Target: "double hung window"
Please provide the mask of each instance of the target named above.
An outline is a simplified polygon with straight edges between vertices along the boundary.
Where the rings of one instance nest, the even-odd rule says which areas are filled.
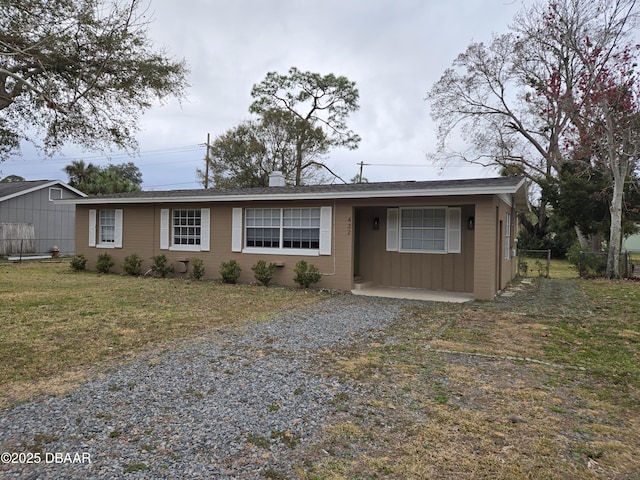
[[[246,209],[246,247],[273,248],[280,248],[282,244],[281,241],[281,209],[250,209]]]
[[[315,208],[247,209],[245,214],[246,228],[245,233],[246,247],[250,247],[277,249],[310,249],[317,250],[320,246],[320,238],[321,208]]]
[[[115,210],[100,210],[99,215],[99,236],[98,243],[103,244],[115,243],[115,228],[116,224],[115,219]]]
[[[511,232],[512,228],[511,221],[511,213],[506,213],[505,229],[504,248],[504,259],[509,260],[511,256]]]
[[[123,209],[103,209],[105,210],[89,209],[89,230],[88,234],[90,247],[105,248],[122,248],[123,222]]]
[[[332,206],[323,206],[321,207],[274,208],[233,208],[232,215],[232,251],[245,253],[260,254],[302,255],[308,256],[331,255],[332,249]]]
[[[446,208],[405,208],[401,210],[401,250],[409,252],[411,251],[422,252],[446,252]]]
[[[394,251],[410,253],[432,253],[436,254],[461,253],[461,207],[401,207],[387,209],[387,251]]]
[[[173,218],[172,222],[173,234],[173,245],[201,245],[201,209],[196,210],[173,210]]]
[[[210,208],[187,209],[181,208],[175,209],[160,209],[160,250],[188,251],[210,251]]]

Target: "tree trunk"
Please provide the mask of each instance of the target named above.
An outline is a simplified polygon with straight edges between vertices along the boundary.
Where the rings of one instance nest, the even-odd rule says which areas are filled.
[[[589,238],[583,234],[581,230],[578,225],[574,225],[574,229],[576,233],[577,238],[581,248],[583,251],[588,249],[590,246]]]
[[[611,221],[608,256],[606,275],[607,278],[620,278],[619,265],[619,257],[621,244],[622,220],[622,210],[624,187],[624,183],[626,176],[626,162],[623,158],[615,162],[612,158],[613,188],[613,193],[610,208]]]

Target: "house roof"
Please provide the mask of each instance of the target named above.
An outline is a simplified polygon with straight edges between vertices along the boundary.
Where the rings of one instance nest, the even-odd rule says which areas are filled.
[[[75,193],[81,197],[86,197],[87,195],[63,182],[58,180],[37,180],[35,181],[0,182],[0,202],[45,188],[53,186],[60,186],[69,190]]]
[[[416,196],[420,197],[439,196],[492,194],[496,195],[515,195],[517,204],[526,206],[526,183],[523,177],[498,177],[477,179],[422,181],[380,182],[372,183],[316,185],[227,189],[206,189],[133,192],[55,201],[61,203],[90,204],[161,203],[176,203],[200,201],[222,202],[229,201],[279,200],[339,199],[409,197]]]

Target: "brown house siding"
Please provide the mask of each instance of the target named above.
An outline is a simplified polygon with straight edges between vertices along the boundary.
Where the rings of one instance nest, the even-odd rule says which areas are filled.
[[[512,208],[496,195],[420,197],[286,201],[156,203],[95,205],[87,204],[76,205],[76,251],[87,256],[89,269],[94,269],[97,256],[105,252],[111,254],[115,263],[114,271],[119,272],[125,257],[135,252],[143,259],[143,271],[148,270],[152,263],[151,256],[164,254],[175,267],[177,273],[184,273],[184,264],[179,261],[195,258],[203,259],[207,279],[218,279],[220,264],[235,258],[242,270],[240,281],[246,283],[255,281],[251,267],[260,259],[279,264],[274,280],[274,284],[294,286],[294,266],[300,258],[316,266],[324,274],[317,287],[345,290],[353,288],[354,274],[381,286],[393,286],[474,293],[477,299],[490,299],[516,275],[516,261],[512,258],[505,261],[503,253],[504,231],[499,235],[499,221],[505,222],[505,215]],[[332,206],[331,255],[309,256],[232,252],[232,213],[234,207],[280,208]],[[439,254],[386,252],[387,208],[428,206],[461,207],[461,253]],[[177,251],[160,249],[160,225],[161,209],[185,209],[210,208],[210,251]],[[89,247],[89,210],[123,209],[122,248],[103,248]],[[475,229],[467,229],[468,217],[475,217]],[[512,246],[515,238],[515,214],[512,214]],[[374,218],[379,218],[379,229],[373,229]]]
[[[347,222],[349,209],[340,212],[330,202],[260,203],[259,208],[281,207],[290,205],[296,207],[332,206],[332,255],[302,256],[232,252],[232,208],[237,207],[245,208],[249,205],[231,203],[213,204],[209,203],[120,205],[110,206],[106,209],[122,208],[123,212],[123,227],[122,248],[88,247],[89,209],[99,210],[104,206],[78,205],[76,219],[78,244],[75,250],[88,258],[87,268],[94,269],[98,254],[109,253],[115,262],[113,272],[120,272],[125,257],[136,252],[143,259],[143,271],[149,270],[152,263],[151,256],[164,254],[174,266],[177,273],[184,273],[184,260],[198,258],[203,260],[205,269],[205,278],[214,279],[220,278],[219,269],[222,263],[234,259],[238,262],[242,270],[239,281],[243,283],[256,282],[251,267],[260,259],[282,265],[277,270],[273,280],[275,284],[294,286],[294,268],[297,261],[303,259],[317,267],[324,275],[317,287],[341,289],[351,289],[350,249],[344,248],[349,242]],[[176,209],[188,209],[210,208],[210,251],[179,251],[160,249],[160,213],[162,209]]]
[[[474,205],[459,205],[463,201],[469,202],[469,199],[413,199],[409,201],[402,199],[395,199],[382,206],[357,208],[359,213],[360,243],[360,275],[363,281],[370,281],[377,285],[453,291],[473,293],[474,283],[474,231],[466,229],[467,219],[474,214]],[[387,208],[399,206],[462,206],[461,227],[461,253],[441,254],[390,252],[386,251]],[[380,226],[378,230],[373,229],[374,218],[379,218]]]
[[[495,255],[496,247],[496,231],[495,220],[496,216],[493,198],[488,198],[476,202],[475,219],[475,246],[476,252],[482,252],[482,255],[476,255],[474,261],[474,283],[475,287],[474,291],[476,298],[483,299],[490,299],[495,295],[496,273],[496,259]]]
[[[477,255],[474,262],[475,268],[474,282],[475,286],[475,297],[479,299],[491,299],[513,279],[517,272],[517,257],[505,259],[504,243],[505,239],[506,219],[507,212],[511,213],[511,241],[510,248],[514,248],[517,230],[516,225],[517,221],[515,213],[508,204],[497,196],[484,198],[476,204],[476,225],[475,229],[476,241],[476,251],[483,252],[481,255]],[[502,221],[502,228],[499,227]]]

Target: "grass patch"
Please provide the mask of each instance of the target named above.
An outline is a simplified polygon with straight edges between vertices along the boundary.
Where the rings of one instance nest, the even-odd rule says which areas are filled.
[[[263,436],[251,434],[247,436],[247,442],[257,447],[264,449],[268,449],[271,445],[271,441],[267,438]]]
[[[549,274],[550,278],[559,279],[572,279],[579,278],[579,273],[576,267],[572,265],[565,259],[551,259],[550,263]]]
[[[588,369],[593,377],[607,383],[609,388],[596,392],[600,395],[609,395],[615,393],[624,395],[632,389],[637,388],[640,384],[640,283],[622,280],[615,281],[599,280],[581,281],[581,285],[589,300],[593,314],[589,316],[579,316],[566,318],[549,324],[549,333],[555,340],[546,344],[545,349],[551,359],[584,366]]]
[[[613,479],[640,478],[640,422],[640,283],[628,282],[586,281],[570,278],[556,279],[538,278],[512,286],[515,296],[455,306],[424,303],[407,309],[406,315],[383,341],[351,352],[332,352],[323,360],[329,371],[339,374],[343,381],[356,383],[360,395],[348,399],[348,408],[335,408],[335,420],[325,428],[322,438],[309,450],[308,459],[297,471],[302,479],[394,478],[417,479],[545,479],[556,478]]]
[[[131,463],[124,467],[123,472],[124,473],[126,474],[140,472],[145,471],[150,469],[150,468],[147,464],[143,463]]]
[[[123,358],[174,340],[224,326],[241,326],[246,319],[268,318],[273,312],[318,301],[323,297],[319,292],[280,288],[263,289],[256,286],[223,284],[212,282],[195,282],[179,279],[161,279],[73,272],[67,263],[30,263],[0,265],[2,317],[0,343],[0,405],[7,405],[38,393],[58,393],[85,376],[76,369],[107,360]]]

